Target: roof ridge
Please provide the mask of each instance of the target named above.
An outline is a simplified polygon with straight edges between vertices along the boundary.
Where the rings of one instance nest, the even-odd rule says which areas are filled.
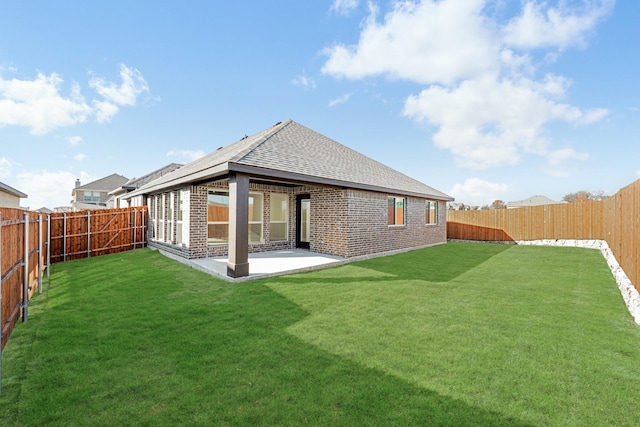
[[[269,129],[265,135],[258,139],[252,144],[244,150],[239,153],[228,160],[228,162],[237,163],[241,161],[248,155],[271,138],[291,124],[294,120],[289,119],[284,122],[279,122],[274,125]]]

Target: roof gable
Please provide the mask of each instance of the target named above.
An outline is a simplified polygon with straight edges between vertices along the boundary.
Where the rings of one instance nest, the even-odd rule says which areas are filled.
[[[109,192],[125,184],[129,179],[121,175],[115,173],[108,176],[86,184],[74,188],[74,190],[85,190],[100,191]]]
[[[526,199],[518,201],[511,201],[507,203],[507,207],[515,207],[536,206],[554,204],[561,204],[567,202],[561,201],[559,202],[542,195],[535,195]]]
[[[128,189],[135,189],[140,187],[147,183],[159,178],[183,166],[182,164],[175,163],[171,163],[165,166],[138,178],[133,178],[126,182],[122,187]]]
[[[209,154],[163,177],[148,184],[132,194],[159,190],[171,186],[204,180],[236,170],[244,170],[256,175],[277,176],[310,183],[323,183],[347,187],[389,192],[400,194],[415,195],[443,200],[453,200],[449,196],[337,142],[291,120],[288,120]]]

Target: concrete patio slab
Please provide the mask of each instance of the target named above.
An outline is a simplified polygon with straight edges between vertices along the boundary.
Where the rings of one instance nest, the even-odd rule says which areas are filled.
[[[311,252],[303,249],[288,249],[284,250],[262,252],[249,254],[249,277],[231,278],[226,275],[228,257],[224,256],[198,259],[186,259],[161,250],[163,255],[202,271],[232,282],[238,282],[282,275],[309,271],[341,265],[351,261],[345,258]]]

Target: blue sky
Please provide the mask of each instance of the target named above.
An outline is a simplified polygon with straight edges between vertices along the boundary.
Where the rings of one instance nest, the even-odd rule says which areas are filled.
[[[76,177],[86,182],[114,173],[135,178],[172,162],[184,163],[286,119],[292,119],[446,193],[466,204],[484,205],[496,200],[521,200],[538,193],[559,201],[565,194],[581,190],[614,192],[640,177],[640,51],[640,2],[607,0],[581,1],[452,0],[430,1],[294,0],[215,2],[205,1],[0,1],[0,181],[30,195],[22,204],[32,208],[68,206]]]

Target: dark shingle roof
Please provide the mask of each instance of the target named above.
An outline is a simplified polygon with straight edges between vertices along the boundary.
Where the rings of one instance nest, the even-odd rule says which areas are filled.
[[[109,192],[121,186],[126,183],[129,179],[121,175],[117,174],[113,174],[108,176],[75,188],[73,190],[81,190],[104,191]]]
[[[136,189],[141,187],[146,184],[167,174],[183,166],[182,164],[175,163],[171,163],[158,169],[143,176],[139,178],[133,178],[126,182],[122,187],[126,189]]]
[[[235,171],[281,179],[310,183],[317,183],[432,198],[443,200],[453,200],[450,196],[405,175],[291,120],[278,124],[207,155],[134,191],[131,195],[158,191],[165,188],[214,178]]]

